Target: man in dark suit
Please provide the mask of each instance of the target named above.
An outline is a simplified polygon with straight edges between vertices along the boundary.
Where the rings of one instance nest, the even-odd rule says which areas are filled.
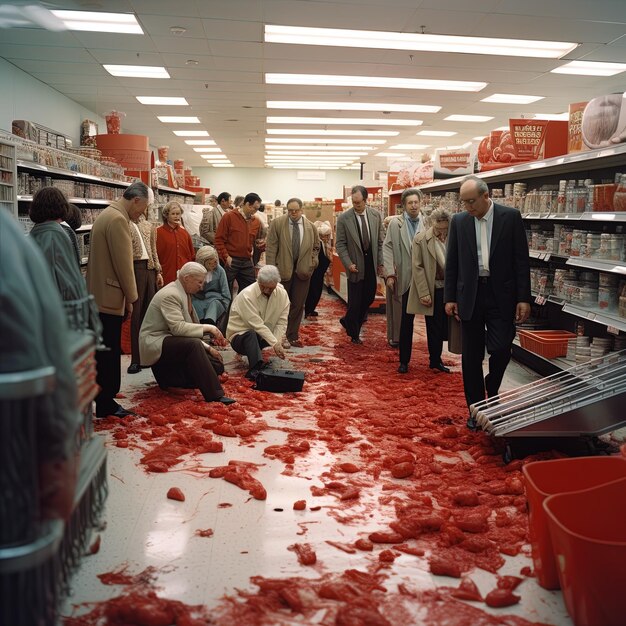
[[[338,217],[336,231],[336,251],[346,271],[348,282],[348,298],[346,315],[339,320],[354,344],[362,344],[359,334],[366,314],[375,297],[376,290],[377,274],[383,276],[383,256],[382,252],[383,240],[382,222],[380,213],[365,205],[369,193],[364,186],[354,186],[351,196],[353,206]]]
[[[462,330],[462,369],[467,406],[485,399],[485,390],[488,397],[496,396],[511,355],[511,345],[515,335],[515,323],[522,323],[529,317],[531,301],[528,246],[520,211],[493,203],[486,182],[475,176],[468,176],[461,182],[460,199],[465,211],[454,215],[450,227],[445,272],[444,302],[447,314],[461,320]],[[486,345],[489,356],[489,372],[484,379],[482,365]],[[470,429],[478,427],[471,416],[467,424]]]

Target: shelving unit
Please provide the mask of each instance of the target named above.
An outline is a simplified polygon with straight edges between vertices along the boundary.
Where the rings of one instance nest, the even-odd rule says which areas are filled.
[[[17,218],[16,187],[16,182],[17,178],[16,169],[16,153],[14,144],[0,140],[0,208],[10,211]]]

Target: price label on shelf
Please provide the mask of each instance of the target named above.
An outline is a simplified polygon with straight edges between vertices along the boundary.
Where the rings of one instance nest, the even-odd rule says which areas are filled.
[[[546,301],[546,299],[544,296],[538,295],[537,295],[535,299],[535,303],[538,305],[544,305]]]
[[[592,312],[588,312],[587,315],[587,319],[591,320],[595,320],[596,314]]]
[[[614,334],[615,335],[619,335],[619,329],[613,326],[608,325],[607,328],[608,333]]]

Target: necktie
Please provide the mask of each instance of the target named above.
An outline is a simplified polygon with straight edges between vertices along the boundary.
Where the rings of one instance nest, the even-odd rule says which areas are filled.
[[[291,224],[293,228],[292,233],[292,253],[294,265],[297,264],[298,259],[299,255],[300,243],[300,233],[298,223],[297,221],[290,220]]]
[[[193,308],[191,296],[189,294],[187,295],[188,301],[188,310],[190,317],[192,320],[193,322]]]
[[[481,254],[483,270],[489,272],[489,247],[487,235],[487,220],[483,217],[480,221],[481,250]]]
[[[369,250],[370,246],[370,242],[369,235],[365,218],[365,214],[360,214],[359,217],[361,221],[362,240],[363,250],[365,251]]]

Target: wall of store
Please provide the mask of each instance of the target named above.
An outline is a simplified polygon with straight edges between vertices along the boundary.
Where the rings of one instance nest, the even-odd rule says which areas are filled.
[[[23,119],[38,123],[42,125],[58,131],[71,138],[74,146],[79,146],[80,123],[85,119],[90,119],[96,122],[102,132],[106,132],[106,124],[104,119],[34,78],[0,57],[0,84],[2,88],[0,96],[0,129],[11,132],[12,119]]]
[[[359,170],[330,170],[325,172],[325,180],[297,180],[297,170],[276,170],[267,168],[213,168],[193,167],[193,174],[200,177],[202,186],[211,188],[212,193],[218,194],[223,191],[229,191],[233,196],[250,192],[258,193],[264,202],[272,203],[279,198],[284,204],[291,197],[299,197],[305,201],[320,197],[326,199],[333,199],[341,197],[344,185],[354,185],[359,183]]]

